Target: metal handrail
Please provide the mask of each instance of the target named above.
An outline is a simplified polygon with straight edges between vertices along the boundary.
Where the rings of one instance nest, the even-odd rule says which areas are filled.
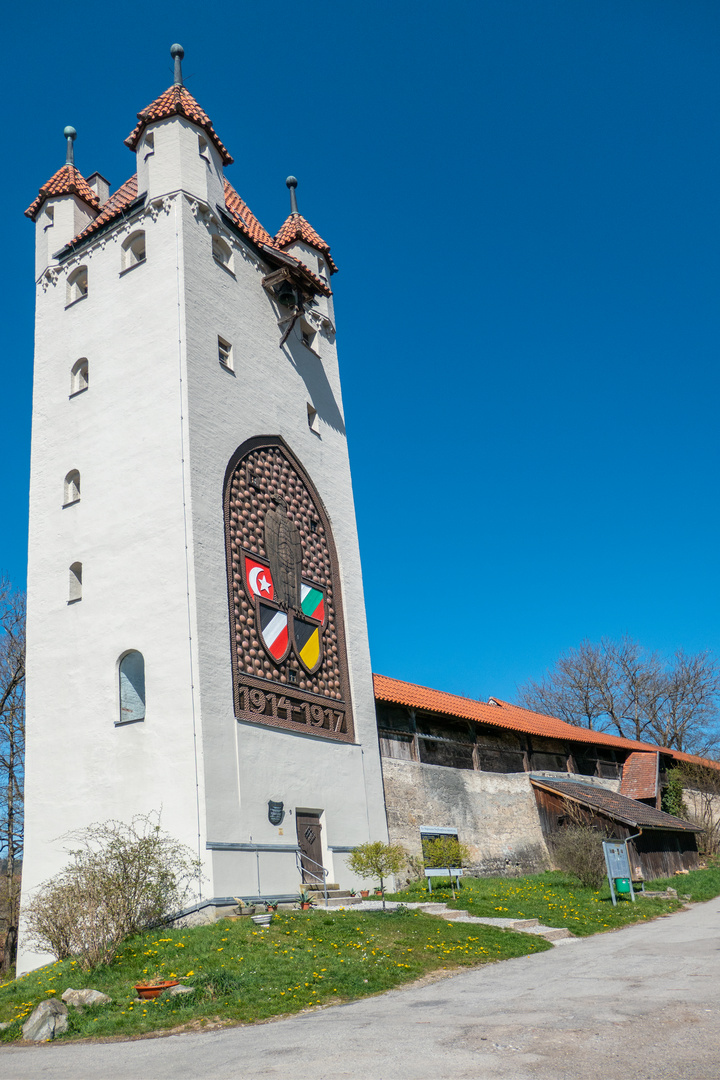
[[[326,905],[328,901],[327,882],[327,878],[329,871],[321,864],[299,851],[296,851],[295,855],[296,861],[296,865],[301,875],[306,874],[314,878],[318,882],[322,880],[323,884],[324,897]],[[303,861],[311,863],[321,871],[320,875],[311,870],[303,865]]]

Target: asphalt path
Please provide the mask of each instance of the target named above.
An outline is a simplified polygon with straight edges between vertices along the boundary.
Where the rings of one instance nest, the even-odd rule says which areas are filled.
[[[450,1080],[720,1080],[720,898],[661,919],[572,943],[537,955],[510,960],[364,1000],[269,1023],[128,1042],[12,1046],[0,1049],[0,1077],[7,1080],[192,1080],[217,1077],[227,1080]]]

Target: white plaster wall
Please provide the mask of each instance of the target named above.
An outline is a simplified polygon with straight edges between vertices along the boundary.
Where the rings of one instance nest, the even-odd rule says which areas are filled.
[[[87,205],[75,196],[67,196],[60,198],[52,198],[45,201],[36,221],[35,231],[36,245],[35,276],[37,281],[48,266],[55,263],[53,256],[67,244],[93,220],[96,215]]]
[[[257,263],[239,241],[225,233],[235,252],[233,277],[212,260],[209,222],[186,211],[188,392],[190,415],[190,451],[200,659],[200,691],[206,771],[208,839],[220,842],[295,843],[295,821],[286,817],[282,834],[267,819],[267,799],[283,799],[287,808],[316,808],[325,810],[323,837],[328,845],[349,846],[371,839],[387,839],[360,563],[336,353],[327,337],[317,334],[320,358],[302,345],[298,328],[282,351],[275,309],[260,282],[267,268]],[[329,516],[338,553],[342,583],[351,691],[358,745],[339,744],[320,738],[235,721],[233,711],[228,607],[222,500],[226,466],[235,449],[248,438],[261,434],[282,436],[307,470],[319,492]],[[235,865],[235,892],[256,891],[253,863],[241,852],[232,860],[223,852],[224,863]],[[298,885],[294,861],[285,858],[276,891],[290,891]],[[218,334],[233,345],[234,373],[226,372],[217,361]],[[318,410],[320,435],[310,432],[307,420],[307,402]],[[338,877],[329,851],[326,864],[332,877]]]
[[[96,821],[162,809],[164,827],[204,858],[206,896],[253,892],[257,887],[254,862],[239,852],[209,852],[205,841],[295,843],[295,809],[321,809],[327,867],[336,876],[330,847],[387,838],[361,573],[336,354],[329,337],[318,336],[321,359],[304,347],[297,332],[283,351],[274,310],[260,282],[266,269],[235,238],[235,277],[216,265],[200,198],[211,211],[222,197],[222,172],[217,154],[210,145],[210,165],[197,153],[197,130],[180,117],[154,125],[155,153],[140,165],[151,197],[142,216],[111,228],[38,285],[29,544],[26,829],[23,900],[68,861],[58,836]],[[233,712],[222,500],[226,463],[239,444],[257,434],[281,435],[304,465],[320,493],[332,524],[342,582],[351,693],[357,744],[352,745],[236,722]],[[132,648],[145,657],[147,711],[145,722],[118,727],[118,658]],[[147,261],[120,275],[120,243],[142,221],[146,233]],[[272,857],[268,864],[268,891],[291,892],[298,883],[293,857]],[[79,265],[89,266],[89,296],[66,309],[66,275]],[[70,369],[80,356],[89,360],[89,390],[69,400]],[[81,503],[62,509],[63,479],[71,468],[81,472]],[[83,599],[68,606],[68,568],[75,560],[83,563]],[[235,375],[221,369],[217,357],[218,333],[234,346]],[[280,832],[267,819],[267,799],[282,798],[289,812]],[[44,961],[21,942],[19,972]],[[307,401],[318,410],[320,434],[311,433],[307,423]]]
[[[201,757],[201,742],[195,742],[191,663],[193,622],[188,618],[188,565],[192,590],[192,558],[185,560],[182,413],[185,408],[179,302],[183,293],[173,206],[155,220],[146,217],[147,261],[120,277],[120,241],[132,227],[100,240],[75,261],[89,266],[89,296],[65,310],[65,273],[37,295],[28,585],[28,644],[26,826],[23,898],[68,861],[56,837],[94,821],[162,809],[164,827],[197,852],[203,799],[196,785],[196,758]],[[147,713],[144,723],[118,727],[118,658],[125,650],[139,649],[145,657]],[[89,359],[89,390],[70,400],[70,368],[81,355]],[[81,473],[81,503],[62,509],[63,478],[72,467]],[[76,559],[83,562],[83,599],[68,607],[68,568]],[[38,958],[22,950],[18,970],[33,966]]]

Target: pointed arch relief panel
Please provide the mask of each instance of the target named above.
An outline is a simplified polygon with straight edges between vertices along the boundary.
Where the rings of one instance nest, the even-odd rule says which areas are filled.
[[[235,715],[238,719],[346,742],[354,741],[341,593],[335,547],[327,514],[310,478],[281,438],[260,436],[243,444],[231,458],[225,477],[224,504]]]

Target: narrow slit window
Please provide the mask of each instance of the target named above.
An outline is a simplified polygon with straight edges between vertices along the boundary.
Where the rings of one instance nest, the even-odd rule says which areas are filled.
[[[150,156],[154,155],[154,133],[150,132],[146,133],[144,141],[145,155],[145,161]]]
[[[63,505],[68,506],[80,501],[80,474],[78,470],[71,470],[65,478],[64,485],[64,498]]]
[[[316,353],[315,342],[317,333],[308,322],[303,319],[300,323],[300,331],[302,343],[309,349]]]
[[[89,366],[87,358],[80,358],[73,366],[71,370],[71,386],[70,397],[80,393],[88,389],[89,383]]]
[[[309,403],[307,403],[307,416],[309,429],[318,435],[320,431],[320,427],[318,414],[316,409]]]
[[[119,718],[118,723],[125,723],[141,721],[145,719],[145,671],[143,654],[134,650],[125,654],[121,659],[119,665]]]
[[[230,370],[233,370],[233,363],[232,346],[229,342],[225,341],[222,337],[218,336],[218,355],[219,363],[224,367]]]
[[[82,578],[83,570],[81,562],[74,562],[69,569],[69,586],[68,603],[74,603],[82,599]]]
[[[210,155],[207,140],[201,136],[198,136],[198,151],[200,156],[209,164],[210,162]]]
[[[68,277],[66,295],[66,307],[74,303],[87,297],[88,293],[88,272],[86,267],[79,267]]]

